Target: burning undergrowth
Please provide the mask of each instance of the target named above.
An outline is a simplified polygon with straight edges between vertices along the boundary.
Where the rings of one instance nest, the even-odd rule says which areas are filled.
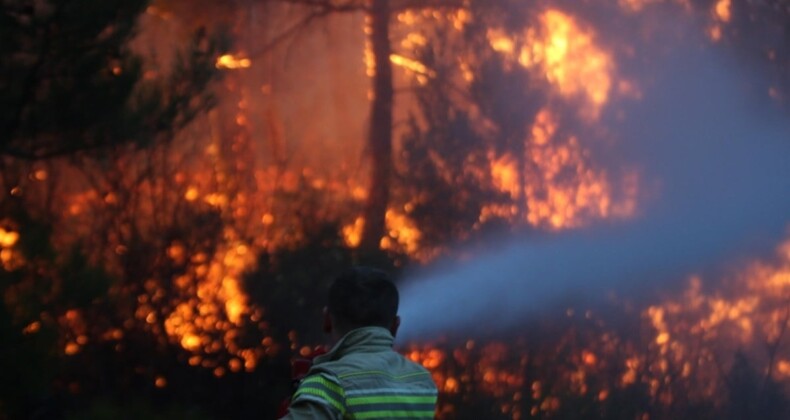
[[[446,418],[464,417],[470,406],[480,415],[508,418],[576,418],[582,416],[600,417],[661,418],[693,416],[707,418],[764,416],[780,419],[788,410],[787,392],[790,385],[787,356],[790,344],[787,334],[790,318],[787,244],[785,242],[770,261],[756,262],[725,279],[690,278],[684,291],[649,302],[637,302],[614,298],[607,304],[579,304],[567,306],[565,310],[548,310],[528,323],[497,338],[458,340],[464,333],[429,344],[414,344],[404,347],[404,354],[431,370],[443,396],[440,412]]]

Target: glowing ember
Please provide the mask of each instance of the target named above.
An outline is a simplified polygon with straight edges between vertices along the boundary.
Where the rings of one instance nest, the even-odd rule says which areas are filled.
[[[184,348],[190,350],[196,350],[202,345],[211,341],[210,334],[216,331],[223,331],[227,339],[233,325],[241,325],[243,315],[247,312],[246,297],[240,290],[238,278],[253,261],[254,257],[248,250],[246,245],[238,243],[228,248],[220,248],[214,260],[197,265],[175,284],[186,292],[195,290],[194,297],[176,307],[176,311],[169,316],[165,322],[168,334],[177,337]],[[205,256],[194,256],[193,261],[206,261]]]
[[[242,69],[251,67],[252,63],[250,59],[244,57],[231,54],[226,54],[219,57],[216,62],[216,67],[220,69]]]
[[[392,63],[419,74],[426,75],[430,77],[434,77],[435,73],[425,65],[415,60],[396,54],[393,54],[389,57]]]
[[[8,231],[0,227],[0,247],[5,248],[11,248],[16,244],[19,239],[19,233],[12,231]]]
[[[715,16],[721,21],[726,23],[730,21],[731,17],[731,0],[718,0],[714,7]]]
[[[0,268],[7,271],[14,271],[24,266],[25,260],[21,252],[15,248],[20,238],[20,234],[17,231],[0,227]]]
[[[386,213],[386,223],[388,231],[388,236],[383,238],[381,245],[383,249],[395,249],[402,248],[406,253],[414,255],[418,250],[421,234],[412,221],[406,216],[390,208]]]
[[[424,84],[427,82],[427,78],[431,78],[435,77],[435,72],[420,62],[397,54],[392,54],[390,57],[390,61],[394,64],[407,70],[414,73],[419,83]]]
[[[23,329],[23,334],[34,334],[38,332],[40,330],[41,324],[39,321],[35,321],[27,326]]]
[[[70,356],[73,355],[77,354],[80,350],[80,346],[76,343],[72,342],[70,342],[66,344],[64,351],[65,354]]]
[[[361,237],[364,226],[365,221],[363,217],[357,217],[353,224],[343,227],[342,232],[345,239],[347,245],[351,247],[357,247],[361,241]]]
[[[712,9],[711,13],[713,17],[713,22],[708,29],[708,34],[711,40],[716,41],[722,40],[724,25],[729,23],[732,17],[731,12],[731,0],[718,0]]]

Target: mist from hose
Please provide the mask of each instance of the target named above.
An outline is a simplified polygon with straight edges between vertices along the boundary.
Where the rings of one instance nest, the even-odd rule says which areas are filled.
[[[679,48],[655,70],[656,80],[645,91],[642,101],[633,106],[623,121],[608,124],[620,140],[618,155],[626,161],[638,163],[647,184],[657,185],[657,196],[645,204],[639,216],[628,222],[602,223],[582,230],[509,239],[486,254],[461,264],[441,263],[407,276],[401,284],[401,341],[459,334],[470,337],[514,327],[530,315],[558,304],[566,296],[603,297],[607,291],[636,294],[659,289],[664,282],[675,281],[694,273],[715,268],[734,259],[763,254],[771,250],[786,234],[790,216],[790,126],[779,110],[746,94],[740,81],[750,75],[733,65],[733,59],[691,48]]]

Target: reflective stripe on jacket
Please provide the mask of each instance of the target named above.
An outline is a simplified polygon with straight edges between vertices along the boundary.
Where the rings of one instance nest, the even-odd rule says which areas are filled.
[[[389,419],[393,418],[430,419],[434,417],[437,394],[436,386],[427,370],[392,350],[393,338],[389,331],[380,327],[365,327],[349,332],[326,354],[316,358],[312,367],[300,384],[294,396],[288,414],[284,419]]]

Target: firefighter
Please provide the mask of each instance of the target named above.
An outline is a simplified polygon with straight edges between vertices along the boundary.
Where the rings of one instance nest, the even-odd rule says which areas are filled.
[[[392,349],[393,341],[400,323],[397,313],[399,296],[395,286],[387,274],[380,270],[366,267],[355,267],[335,279],[329,289],[327,306],[324,311],[324,330],[331,334],[336,343],[327,353],[316,357],[312,366],[299,384],[291,402],[288,413],[282,419],[386,419],[393,418],[426,419],[434,418],[437,389],[428,371],[421,366],[407,359]]]

